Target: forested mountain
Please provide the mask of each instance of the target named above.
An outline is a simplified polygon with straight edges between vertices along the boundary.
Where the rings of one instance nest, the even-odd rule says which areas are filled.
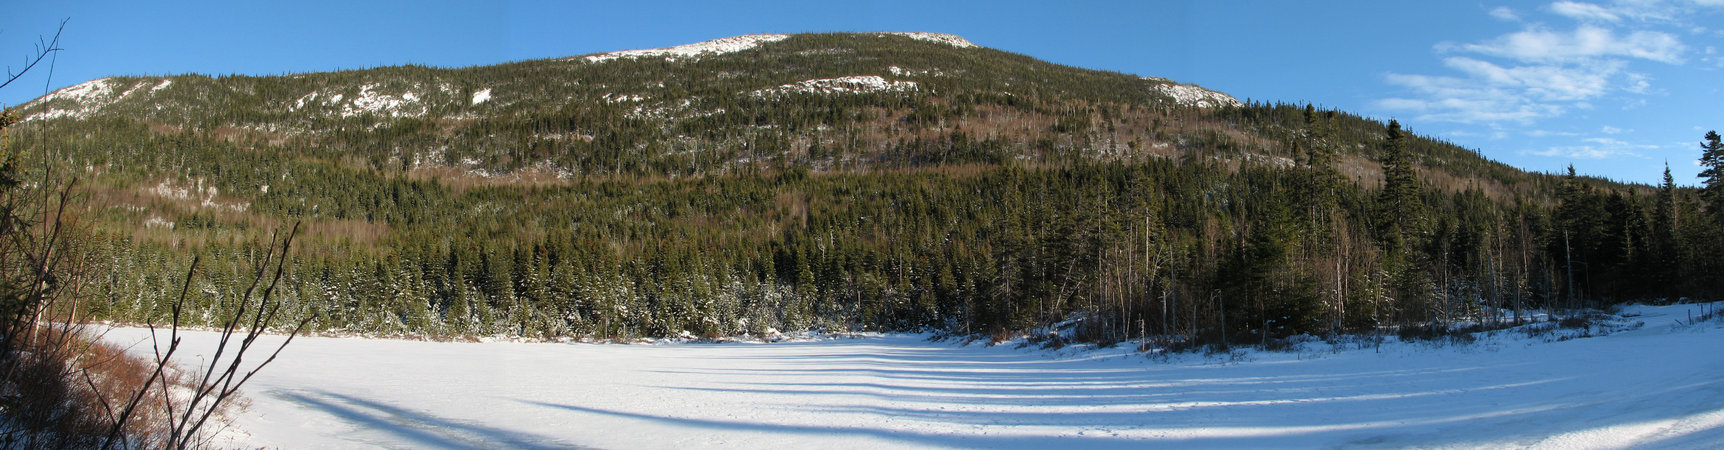
[[[72,86],[8,111],[22,121],[16,144],[51,155],[53,170],[77,177],[93,208],[80,214],[105,274],[84,291],[96,316],[135,322],[165,315],[194,256],[203,261],[190,293],[204,321],[222,317],[274,230],[303,222],[286,295],[321,328],[366,332],[601,337],[760,334],[796,329],[940,330],[975,336],[1017,333],[1073,318],[1084,339],[1105,342],[1151,336],[1177,343],[1265,342],[1297,333],[1440,329],[1490,311],[1578,307],[1631,300],[1719,296],[1723,229],[1693,188],[1624,185],[1588,177],[1524,173],[1462,148],[1354,115],[1299,105],[1242,103],[1227,95],[1170,80],[1060,66],[929,32],[740,36],[684,46],[454,69],[409,66],[282,76],[113,77]]]

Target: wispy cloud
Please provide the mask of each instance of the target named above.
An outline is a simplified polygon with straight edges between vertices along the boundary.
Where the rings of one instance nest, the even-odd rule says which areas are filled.
[[[1724,7],[1724,1],[1716,0],[1614,0],[1605,4],[1564,1],[1553,3],[1549,8],[1552,12],[1572,18],[1581,19],[1590,14],[1616,17],[1622,20],[1664,25],[1674,25],[1680,28],[1689,28],[1688,18],[1692,16],[1696,8],[1707,8]]]
[[[1720,50],[1715,46],[1706,46],[1701,52],[1701,61],[1706,64],[1718,68],[1724,68],[1724,58],[1720,58]]]
[[[1637,153],[1624,152],[1587,145],[1582,146],[1552,147],[1546,150],[1526,152],[1531,155],[1571,159],[1607,159],[1628,156],[1642,156]]]
[[[1594,21],[1615,22],[1620,21],[1621,17],[1604,7],[1594,4],[1563,1],[1551,4],[1549,7],[1554,13],[1578,20],[1587,21]]]
[[[1658,93],[1650,77],[1634,70],[1636,64],[1684,65],[1693,52],[1671,28],[1680,24],[1681,12],[1707,1],[1724,4],[1724,0],[1626,0],[1605,4],[1565,0],[1549,4],[1542,10],[1571,23],[1571,28],[1557,28],[1535,21],[1526,21],[1520,12],[1504,7],[1487,11],[1492,17],[1523,23],[1520,30],[1471,43],[1443,42],[1433,47],[1449,73],[1435,74],[1388,73],[1385,82],[1404,88],[1407,94],[1379,100],[1375,105],[1383,109],[1416,113],[1419,120],[1493,125],[1512,122],[1521,125],[1603,105],[1632,105],[1634,96]],[[1709,63],[1713,60],[1702,50],[1700,60]]]
[[[1521,20],[1518,14],[1512,9],[1505,6],[1492,9],[1488,12],[1491,16],[1501,20],[1516,22]]]
[[[1505,66],[1475,58],[1458,56],[1445,58],[1444,65],[1459,72],[1462,76],[1447,76],[1391,74],[1386,78],[1389,83],[1405,87],[1420,95],[1416,98],[1392,98],[1379,101],[1377,105],[1385,109],[1408,110],[1420,113],[1420,119],[1467,123],[1515,121],[1523,124],[1535,119],[1557,116],[1572,108],[1588,108],[1587,100],[1599,97],[1611,89],[1611,81],[1622,73],[1625,65],[1618,61],[1594,61],[1581,64]]]
[[[1634,31],[1622,35],[1609,28],[1588,24],[1569,31],[1557,31],[1542,29],[1530,29],[1502,36],[1487,42],[1471,44],[1438,44],[1438,50],[1459,50],[1512,59],[1523,62],[1553,63],[1583,61],[1609,57],[1621,57],[1643,59],[1674,64],[1682,64],[1682,55],[1686,48],[1675,35],[1656,31]]]
[[[1604,159],[1628,157],[1646,159],[1643,151],[1659,149],[1657,145],[1642,145],[1611,138],[1594,137],[1582,139],[1580,145],[1562,146],[1555,146],[1539,151],[1523,152],[1530,155],[1576,159]]]
[[[1517,122],[1529,123],[1533,120],[1562,114],[1567,109],[1560,105],[1536,102],[1505,84],[1480,83],[1473,79],[1459,77],[1395,74],[1389,74],[1389,83],[1406,87],[1418,94],[1417,98],[1400,97],[1383,99],[1375,103],[1380,108],[1416,112],[1420,120],[1465,123]]]

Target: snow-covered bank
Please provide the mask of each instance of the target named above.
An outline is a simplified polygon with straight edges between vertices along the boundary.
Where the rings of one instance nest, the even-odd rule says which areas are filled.
[[[253,445],[295,448],[352,447],[538,447],[671,448],[728,446],[949,447],[1244,447],[1417,446],[1582,448],[1636,446],[1692,448],[1724,446],[1724,329],[1716,323],[1674,327],[1690,306],[1630,308],[1646,326],[1598,338],[1552,342],[1506,333],[1466,347],[1401,344],[1335,353],[1254,353],[1241,363],[1195,356],[1165,364],[1106,350],[1056,357],[1041,351],[928,342],[921,336],[899,335],[808,342],[638,345],[531,343],[453,343],[301,337],[246,388],[253,405],[238,421]],[[119,342],[146,341],[148,330],[115,329],[105,338]],[[188,351],[213,347],[214,333],[188,333]]]

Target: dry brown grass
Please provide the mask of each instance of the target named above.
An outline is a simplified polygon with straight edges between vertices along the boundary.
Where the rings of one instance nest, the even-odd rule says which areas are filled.
[[[168,434],[171,415],[185,413],[167,393],[193,389],[191,378],[173,367],[164,370],[161,377],[152,377],[158,365],[146,357],[128,354],[125,349],[85,333],[78,327],[55,326],[41,328],[11,363],[13,374],[5,404],[13,428],[3,441],[8,444],[24,448],[94,448],[109,445],[110,438],[118,448],[151,447],[161,444]],[[140,399],[116,436],[114,426],[135,396]]]
[[[82,354],[74,363],[75,374],[82,379],[95,396],[99,396],[99,403],[112,408],[119,408],[129,402],[136,393],[143,392],[144,396],[122,431],[125,435],[142,442],[156,442],[161,440],[166,431],[162,425],[169,423],[169,399],[158,386],[154,390],[147,383],[158,365],[147,358],[129,354],[117,345],[97,339],[85,339],[86,345]],[[163,372],[165,383],[176,390],[191,389],[192,380],[182,372],[170,369]]]

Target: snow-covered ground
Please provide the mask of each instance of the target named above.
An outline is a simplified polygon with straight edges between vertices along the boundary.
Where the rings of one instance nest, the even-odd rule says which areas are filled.
[[[895,35],[907,37],[913,39],[941,43],[953,46],[959,48],[975,48],[979,46],[960,36],[943,33],[921,32],[885,32],[880,35]]]
[[[592,63],[600,63],[618,59],[649,57],[662,57],[669,61],[674,61],[683,58],[718,55],[751,49],[765,43],[775,42],[789,38],[787,34],[751,34],[724,38],[665,48],[628,50],[585,56],[584,61]]]
[[[851,76],[832,78],[807,80],[751,92],[755,97],[768,97],[778,95],[797,93],[832,94],[843,94],[881,92],[904,92],[918,90],[918,84],[913,81],[889,81],[877,75],[867,75],[863,76]]]
[[[1644,326],[1606,336],[1555,342],[1506,331],[1468,346],[1392,343],[1377,348],[1310,343],[1304,352],[1247,354],[1242,358],[1186,356],[1160,362],[1125,354],[1123,349],[1064,352],[933,342],[911,335],[773,343],[617,345],[552,343],[447,343],[347,338],[300,338],[246,387],[253,405],[236,420],[252,446],[299,448],[599,447],[604,448],[691,448],[733,446],[761,448],[1000,447],[1041,448],[1150,447],[1258,448],[1360,446],[1606,448],[1626,447],[1719,448],[1724,442],[1724,327],[1716,322],[1677,326],[1695,306],[1629,307]],[[114,329],[106,339],[133,343],[147,338],[145,329]],[[213,333],[188,333],[188,350],[207,349],[215,340]]]
[[[1190,85],[1168,83],[1170,84],[1157,84],[1152,88],[1157,92],[1169,97],[1177,104],[1199,108],[1230,107],[1239,107],[1244,103],[1227,94]],[[1166,81],[1166,79],[1158,78],[1145,78],[1155,80]]]

